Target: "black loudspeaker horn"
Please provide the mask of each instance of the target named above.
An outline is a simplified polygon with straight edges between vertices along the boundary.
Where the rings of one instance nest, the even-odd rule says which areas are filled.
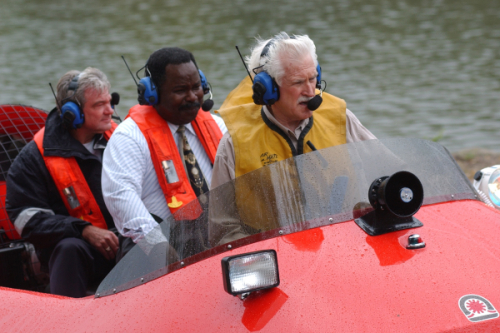
[[[412,173],[405,171],[401,171],[392,175],[378,178],[372,182],[368,192],[368,196],[370,203],[375,210],[355,220],[355,221],[364,231],[373,236],[383,234],[390,232],[423,226],[423,224],[413,216],[420,208],[422,204],[424,196],[423,188],[419,179]]]

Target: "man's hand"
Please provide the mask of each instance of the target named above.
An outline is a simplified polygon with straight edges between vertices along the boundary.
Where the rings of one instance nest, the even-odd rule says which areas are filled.
[[[84,228],[82,232],[82,237],[90,244],[100,252],[107,260],[111,260],[115,258],[119,245],[118,237],[111,231],[99,228],[92,225],[89,225]]]

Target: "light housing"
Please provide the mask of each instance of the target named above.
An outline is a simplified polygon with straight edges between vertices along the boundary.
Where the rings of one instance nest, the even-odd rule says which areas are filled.
[[[495,165],[483,169],[477,172],[474,176],[473,186],[477,191],[481,200],[488,205],[496,209],[500,209],[500,165]]]
[[[251,292],[275,287],[280,284],[276,250],[267,250],[241,254],[223,258],[221,261],[224,287],[225,291],[234,296]]]
[[[496,208],[500,208],[500,168],[497,168],[491,175],[488,181],[488,191],[489,197],[492,202],[496,207]]]

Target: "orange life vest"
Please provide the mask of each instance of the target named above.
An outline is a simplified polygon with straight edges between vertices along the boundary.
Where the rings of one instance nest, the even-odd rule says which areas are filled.
[[[45,162],[45,164],[51,176],[70,215],[70,216],[84,220],[99,228],[107,229],[107,224],[77,162],[74,157],[44,156],[43,140],[45,127],[35,134],[34,139]],[[108,140],[111,135],[118,125],[111,120],[112,128],[104,133],[104,137]]]
[[[157,112],[154,107],[137,105],[131,108],[127,117],[131,117],[138,126],[145,137],[147,141],[155,171],[169,208],[172,214],[196,198],[196,197],[184,168],[184,163],[180,156],[173,136],[167,123]],[[196,118],[191,123],[195,132],[210,160],[213,165],[219,142],[223,134],[215,121],[210,114],[200,110]],[[174,167],[179,181],[169,183],[167,179],[166,172],[167,160]],[[190,217],[185,218],[195,218],[198,213],[193,211]]]

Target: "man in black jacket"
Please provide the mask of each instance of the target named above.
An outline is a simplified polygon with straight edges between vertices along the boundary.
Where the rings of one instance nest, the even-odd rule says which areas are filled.
[[[110,84],[105,75],[99,69],[87,68],[83,72],[69,71],[59,81],[57,88],[57,107],[49,113],[45,126],[22,151],[10,167],[7,180],[7,197],[6,206],[8,214],[22,238],[34,244],[42,266],[48,266],[50,278],[50,292],[55,294],[73,297],[85,297],[88,284],[102,279],[114,265],[114,260],[118,247],[118,237],[110,230],[114,228],[114,222],[104,203],[101,188],[102,155],[111,131],[117,125],[111,122],[112,109],[109,91]]]

